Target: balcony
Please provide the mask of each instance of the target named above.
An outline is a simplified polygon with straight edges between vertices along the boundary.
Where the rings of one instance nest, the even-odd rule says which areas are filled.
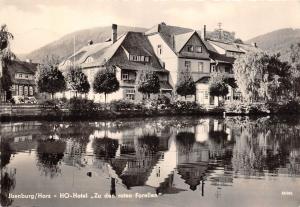
[[[135,85],[136,81],[135,79],[130,79],[128,80],[122,80],[121,79],[120,84],[124,86],[125,85],[132,85],[130,86]]]

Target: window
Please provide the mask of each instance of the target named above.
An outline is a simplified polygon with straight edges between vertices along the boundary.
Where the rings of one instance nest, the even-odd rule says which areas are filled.
[[[22,78],[22,74],[19,74],[19,78]]]
[[[132,61],[133,61],[133,55],[129,55],[129,60]]]
[[[192,45],[187,45],[187,48],[188,52],[194,52],[194,46]]]
[[[226,73],[230,73],[231,72],[230,67],[225,67],[225,71]]]
[[[88,57],[85,62],[86,63],[88,63],[93,62],[93,58],[92,57]]]
[[[28,86],[24,86],[24,95],[27,96],[28,96]]]
[[[190,70],[191,66],[191,61],[185,61],[185,65],[184,63],[186,70]]]
[[[71,66],[72,62],[69,60],[67,60],[66,63],[67,66]]]
[[[133,100],[135,99],[135,89],[126,89],[125,91],[126,95],[126,99]]]
[[[32,96],[33,96],[33,87],[31,86],[29,86],[29,95]]]
[[[208,99],[208,91],[205,91],[204,96],[205,99]]]
[[[215,65],[212,65],[211,68],[211,72],[216,72],[216,68]]]
[[[128,73],[123,73],[122,76],[122,80],[128,80],[129,78],[129,77]]]
[[[198,53],[202,53],[202,46],[196,46],[196,52]]]
[[[23,86],[20,86],[19,84],[19,94],[18,95],[22,96],[23,94]]]
[[[198,72],[201,72],[202,74],[203,70],[203,64],[204,66],[203,62],[198,62]]]
[[[143,56],[129,55],[129,59],[130,61],[145,62],[149,62],[149,58],[150,60],[149,56]]]
[[[161,55],[162,53],[162,45],[158,45],[157,48],[157,54]]]
[[[29,77],[29,75],[25,75],[25,78],[28,79]]]

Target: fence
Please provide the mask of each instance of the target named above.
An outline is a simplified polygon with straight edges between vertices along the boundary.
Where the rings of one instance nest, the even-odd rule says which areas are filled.
[[[27,115],[40,115],[43,111],[48,109],[50,107],[44,107],[43,105],[37,104],[15,104],[1,103],[0,106],[0,115],[14,115],[18,116]]]

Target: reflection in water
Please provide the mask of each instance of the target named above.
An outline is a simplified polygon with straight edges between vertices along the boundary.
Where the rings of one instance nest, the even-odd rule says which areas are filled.
[[[38,169],[40,170],[41,177],[46,176],[52,178],[51,182],[57,179],[57,175],[67,178],[76,174],[70,175],[68,170],[61,170],[70,165],[73,169],[87,169],[79,179],[97,179],[97,182],[101,182],[99,186],[112,196],[116,196],[122,192],[151,188],[157,195],[172,194],[185,194],[194,191],[204,198],[211,193],[219,199],[225,188],[238,190],[241,186],[233,180],[249,178],[249,182],[271,176],[273,178],[291,176],[299,180],[300,172],[300,124],[294,120],[290,122],[267,117],[252,120],[244,117],[228,117],[224,119],[216,119],[208,118],[204,119],[184,118],[179,119],[155,119],[131,121],[67,123],[12,123],[7,126],[1,126],[1,133],[2,137],[1,148],[1,205],[11,205],[14,201],[6,197],[14,188],[18,189],[14,168],[10,167],[20,152],[28,152],[28,156],[36,156]],[[270,189],[275,187],[270,183],[265,183]],[[71,189],[62,187],[66,193]],[[16,167],[18,170],[18,163],[14,163]],[[38,192],[43,189],[33,189]],[[39,182],[39,176],[35,180]],[[103,182],[100,178],[105,178]]]
[[[12,170],[2,169],[1,167],[1,194],[0,192],[1,197],[0,200],[1,206],[9,206],[12,204],[13,200],[10,198],[9,197],[9,193],[15,188],[16,182],[15,176],[16,172],[16,169]]]
[[[106,160],[108,160],[115,157],[116,152],[118,148],[118,140],[116,140],[106,137],[102,137],[104,138],[95,138],[93,142],[94,154],[95,154],[97,158],[101,159],[102,158]]]
[[[5,141],[3,141],[1,140],[1,158],[0,162],[1,161],[0,165],[1,169],[5,167],[8,163],[9,164],[11,156],[13,153],[13,151],[10,146],[9,142]]]
[[[60,140],[51,139],[47,139],[45,140],[40,140],[38,141],[37,152],[37,156],[38,160],[37,165],[42,174],[51,178],[53,178],[62,172],[59,165],[61,164],[60,162],[64,156],[64,152],[66,147],[66,143],[64,141]]]

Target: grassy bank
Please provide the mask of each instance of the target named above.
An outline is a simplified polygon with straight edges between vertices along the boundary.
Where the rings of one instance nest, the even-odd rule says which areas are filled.
[[[39,105],[39,110],[37,110],[35,106],[35,111],[31,112],[27,108],[25,114],[21,109],[5,114],[1,114],[1,121],[24,121],[28,120],[59,121],[68,121],[89,120],[93,121],[100,120],[110,120],[124,118],[151,117],[168,116],[205,116],[209,115],[218,116],[224,116],[224,111],[227,116],[254,116],[277,115],[289,115],[300,114],[300,106],[298,102],[292,101],[285,103],[253,103],[231,102],[222,106],[213,108],[205,108],[193,102],[187,102],[181,101],[171,102],[168,100],[146,101],[142,103],[135,103],[127,101],[116,101],[106,105],[104,104],[95,103],[92,101],[84,99],[74,99],[68,100],[64,99],[48,101]]]

